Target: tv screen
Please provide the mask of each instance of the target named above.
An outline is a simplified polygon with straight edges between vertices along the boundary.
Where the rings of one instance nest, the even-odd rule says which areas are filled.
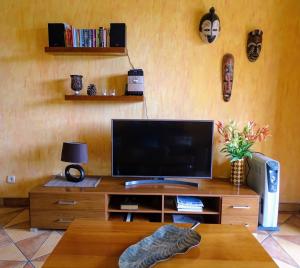
[[[212,155],[213,131],[214,121],[178,120],[126,120],[112,119],[112,176],[166,178],[166,177],[205,178],[211,178],[212,174]]]

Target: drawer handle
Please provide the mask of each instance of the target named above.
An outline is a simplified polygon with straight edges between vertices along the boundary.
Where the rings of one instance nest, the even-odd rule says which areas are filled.
[[[57,220],[56,221],[56,222],[61,223],[70,223],[74,220],[72,219],[65,219],[61,218]]]
[[[59,200],[58,199],[57,204],[62,205],[76,205],[78,202],[74,200]]]
[[[251,207],[247,205],[233,205],[232,208],[237,209],[250,209]]]
[[[250,225],[246,223],[247,224],[244,224],[245,227],[249,227]]]

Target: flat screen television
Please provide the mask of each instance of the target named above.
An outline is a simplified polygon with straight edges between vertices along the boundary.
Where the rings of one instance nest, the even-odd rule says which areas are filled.
[[[142,120],[112,119],[112,177],[119,177],[160,178],[212,178],[212,161],[213,131],[214,121],[194,120]]]

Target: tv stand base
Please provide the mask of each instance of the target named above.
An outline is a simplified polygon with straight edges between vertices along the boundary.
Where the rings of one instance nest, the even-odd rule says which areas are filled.
[[[198,188],[199,184],[194,182],[183,181],[177,180],[166,180],[163,178],[160,178],[156,179],[152,179],[140,180],[126,181],[125,183],[125,187],[133,187],[141,185],[163,184],[170,185],[168,184],[177,185],[190,186]]]

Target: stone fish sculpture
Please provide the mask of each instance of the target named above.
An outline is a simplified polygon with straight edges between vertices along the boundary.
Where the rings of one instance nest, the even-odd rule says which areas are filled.
[[[194,229],[201,223],[197,223],[191,228],[180,228],[173,225],[165,225],[156,230],[152,235],[147,237],[143,239],[137,243],[127,248],[122,254],[119,259],[119,268],[146,268],[154,266],[158,262],[168,259],[174,255],[187,252],[191,248],[197,246],[201,242],[201,237]]]

